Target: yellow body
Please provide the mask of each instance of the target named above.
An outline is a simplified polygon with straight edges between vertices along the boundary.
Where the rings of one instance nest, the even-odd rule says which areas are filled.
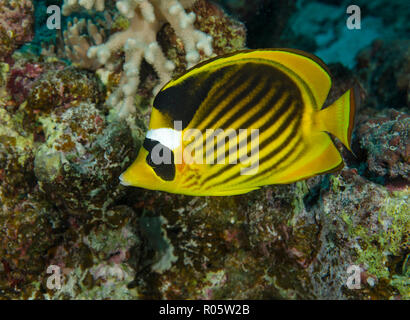
[[[322,109],[331,86],[331,79],[323,62],[310,54],[289,49],[267,49],[242,51],[205,62],[189,70],[181,77],[168,83],[159,93],[151,115],[150,130],[174,127],[174,121],[178,120],[179,115],[185,119],[185,125],[181,132],[180,145],[173,150],[174,160],[178,158],[174,166],[175,174],[171,181],[162,179],[147,162],[149,151],[142,147],[136,160],[121,177],[122,183],[144,188],[191,195],[232,195],[245,193],[264,185],[290,183],[316,175],[338,170],[343,166],[343,161],[328,134],[336,135],[350,150],[350,141],[354,118],[355,95],[353,90],[348,91],[329,107]],[[217,138],[211,139],[206,135],[206,130],[220,128],[237,133],[233,141],[246,141],[245,146],[239,147],[235,155],[238,160],[247,155],[248,163],[229,164],[227,157],[224,164],[215,163],[219,156],[232,149],[231,140],[223,144],[216,146]],[[254,155],[251,151],[256,150],[249,140],[251,130],[259,129],[258,142],[259,152]],[[204,160],[191,163],[183,155],[189,145],[189,155],[193,155],[192,150],[203,150],[203,154],[195,152],[195,158]],[[241,174],[242,170],[252,163],[258,162],[257,168],[247,174]],[[184,108],[174,111],[172,107],[166,106],[168,100],[170,104],[176,103],[176,110],[182,102]],[[185,90],[187,96],[178,104],[181,90]],[[209,145],[216,148],[214,154],[206,155]],[[248,130],[242,136],[239,132],[239,128]],[[191,112],[186,113],[184,109],[193,108]],[[261,74],[253,76],[252,70]],[[235,84],[234,88],[225,89]],[[198,103],[198,96],[203,97]],[[248,128],[243,126],[249,122]],[[210,140],[215,142],[207,145]]]

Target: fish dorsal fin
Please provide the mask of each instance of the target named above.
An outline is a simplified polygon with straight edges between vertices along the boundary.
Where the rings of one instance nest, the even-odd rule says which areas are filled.
[[[271,49],[243,50],[231,53],[202,62],[186,72],[178,81],[180,81],[192,74],[203,72],[204,69],[212,69],[227,63],[232,63],[246,59],[265,60],[269,61],[293,79],[298,85],[302,85],[306,90],[312,101],[314,109],[321,109],[328,95],[332,83],[329,69],[321,59],[311,54],[301,50],[285,48],[275,48]]]
[[[294,49],[269,49],[243,50],[210,59],[199,64],[188,70],[178,78],[167,83],[160,91],[154,99],[154,108],[170,120],[179,120],[183,121],[183,129],[187,126],[202,103],[207,96],[211,88],[222,82],[227,73],[227,70],[234,71],[236,65],[243,64],[246,60],[255,63],[271,64],[291,78],[301,90],[304,98],[309,100],[314,109],[321,109],[326,99],[331,86],[331,78],[325,64],[318,58],[308,53]],[[152,125],[158,126],[158,121],[153,121]]]
[[[329,70],[323,61],[317,57],[313,55],[303,51],[295,49],[280,48],[278,49],[268,49],[252,50],[245,53],[242,57],[245,58],[256,58],[269,60],[278,65],[281,70],[285,72],[299,84],[299,83],[306,87],[313,97],[314,105],[314,109],[321,109],[328,95],[331,85],[331,78]],[[299,77],[299,81],[295,80]]]

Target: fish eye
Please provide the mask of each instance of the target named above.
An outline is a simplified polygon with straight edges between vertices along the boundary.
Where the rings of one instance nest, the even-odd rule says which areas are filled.
[[[163,145],[158,141],[147,138],[144,141],[143,146],[148,152],[146,159],[146,163],[151,167],[152,167],[156,175],[160,178],[165,181],[170,181],[174,180],[176,171],[174,161],[174,155],[172,150]]]

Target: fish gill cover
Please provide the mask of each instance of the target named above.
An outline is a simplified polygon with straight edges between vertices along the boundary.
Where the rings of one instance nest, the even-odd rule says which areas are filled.
[[[409,184],[410,146],[408,142],[410,93],[410,13],[405,1],[355,1],[354,8],[349,1],[189,0],[84,0],[0,0],[0,299],[302,299],[409,299]],[[332,74],[332,88],[324,105],[329,105],[355,84],[360,88],[361,104],[357,111],[350,152],[334,139],[345,164],[344,170],[285,185],[270,185],[243,195],[220,197],[195,197],[121,186],[119,177],[137,156],[148,128],[154,95],[169,79],[176,79],[190,67],[209,58],[243,49],[294,47],[315,54],[327,64]]]

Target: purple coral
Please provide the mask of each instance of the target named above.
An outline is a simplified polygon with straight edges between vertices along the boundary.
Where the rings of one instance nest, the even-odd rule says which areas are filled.
[[[32,62],[27,62],[23,64],[20,63],[16,65],[11,69],[9,78],[7,84],[7,88],[13,99],[17,104],[21,104],[22,102],[26,100],[30,92],[34,82],[43,72],[44,68],[40,63]]]

